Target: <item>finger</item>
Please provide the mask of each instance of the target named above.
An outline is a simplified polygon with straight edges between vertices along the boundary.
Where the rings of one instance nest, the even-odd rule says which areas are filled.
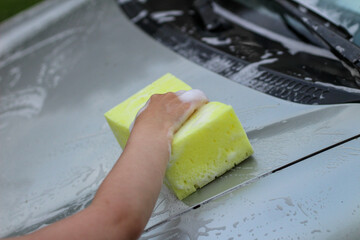
[[[201,105],[208,102],[208,99],[205,94],[201,90],[197,89],[192,89],[188,91],[180,91],[176,92],[176,94],[181,101],[184,102],[189,102],[196,105]]]
[[[180,92],[181,91],[177,92],[178,98],[181,102],[186,103],[190,103],[190,107],[187,108],[180,119],[179,120],[173,127],[173,132],[176,132],[187,119],[192,115],[195,110],[199,108],[205,104],[209,101],[205,94],[200,90],[196,89],[192,89],[192,90]]]
[[[174,93],[178,96],[179,96],[185,93],[187,91],[185,90],[180,90]]]
[[[205,94],[201,90],[197,89],[194,89],[184,92],[177,97],[183,102],[190,103],[191,103],[189,110],[188,108],[187,117],[188,117],[197,109],[204,105],[205,104],[209,101]]]

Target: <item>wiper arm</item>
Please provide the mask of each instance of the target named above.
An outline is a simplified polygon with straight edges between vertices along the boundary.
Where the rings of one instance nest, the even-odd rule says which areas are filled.
[[[351,35],[341,29],[341,33],[336,31],[331,30],[326,24],[319,20],[320,16],[304,6],[298,3],[294,3],[293,1],[289,0],[272,0],[284,9],[286,13],[290,15],[299,21],[312,33],[322,40],[329,48],[332,53],[342,61],[346,63],[346,64],[360,72],[360,48],[347,39],[347,35]]]
[[[213,0],[195,0],[193,4],[194,9],[195,9],[202,21],[204,25],[206,30],[210,32],[226,30],[230,28],[230,24],[224,19],[218,15],[214,12],[212,4],[213,4]]]

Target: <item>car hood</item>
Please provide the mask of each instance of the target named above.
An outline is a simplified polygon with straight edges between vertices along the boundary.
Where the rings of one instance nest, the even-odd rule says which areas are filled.
[[[310,106],[288,102],[256,91],[229,80],[189,61],[161,45],[139,29],[120,11],[114,1],[77,1],[57,1],[42,4],[36,9],[3,24],[0,34],[3,38],[17,29],[22,41],[8,46],[11,51],[3,52],[0,61],[0,172],[0,187],[2,191],[0,202],[1,213],[0,236],[10,236],[27,233],[81,210],[90,203],[97,188],[115,162],[121,151],[103,116],[105,112],[166,73],[170,72],[194,88],[202,89],[212,101],[218,101],[232,105],[247,133],[255,152],[253,156],[224,175],[182,201],[177,200],[167,188],[163,187],[153,214],[147,226],[148,231],[188,212],[234,194],[241,198],[241,189],[249,189],[252,183],[272,178],[274,171],[287,172],[289,166],[298,162],[311,162],[313,157],[344,142],[348,142],[360,134],[360,104]],[[261,70],[254,66],[239,72],[239,78],[252,78]],[[289,173],[267,185],[271,192],[279,183],[288,181]],[[43,17],[52,9],[62,9],[62,14],[52,19]],[[226,210],[220,206],[213,210],[226,215]],[[24,24],[33,31],[21,32]],[[201,207],[195,211],[207,211],[207,207]],[[225,200],[224,205],[231,204],[230,200]],[[256,197],[262,197],[261,190]],[[228,230],[233,226],[225,226]]]

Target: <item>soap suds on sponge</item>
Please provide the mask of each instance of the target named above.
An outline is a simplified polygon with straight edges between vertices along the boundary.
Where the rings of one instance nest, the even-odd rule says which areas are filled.
[[[196,111],[183,125],[174,135],[172,145],[171,156],[167,168],[165,176],[165,183],[175,194],[180,200],[195,192],[197,188],[201,188],[239,163],[251,155],[253,151],[245,132],[232,107],[228,105],[218,102],[209,102]],[[168,92],[175,92],[181,101],[188,102],[195,98],[202,101],[208,101],[204,93],[198,90],[187,91],[192,88],[169,73],[162,77],[118,105],[106,113],[105,116],[115,136],[122,148],[124,148],[130,133],[131,124],[135,119],[138,112],[146,103],[153,94],[158,94]]]
[[[176,93],[180,100],[184,102],[190,102],[196,100],[199,102],[207,102],[208,100],[206,96],[201,90],[197,89],[193,89],[188,91],[181,90],[177,92]]]
[[[187,91],[181,90],[174,93],[178,96],[179,100],[186,103],[191,102],[192,105],[190,107],[187,111],[183,116],[183,120],[182,118],[178,123],[174,124],[173,129],[170,129],[169,135],[170,134],[172,133],[174,129],[178,129],[185,119],[189,119],[188,118],[194,111],[196,109],[209,101],[205,94],[200,90],[198,89],[192,89]]]

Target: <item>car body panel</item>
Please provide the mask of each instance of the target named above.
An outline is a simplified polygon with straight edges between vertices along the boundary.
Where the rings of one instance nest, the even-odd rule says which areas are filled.
[[[249,181],[266,181],[273,171],[287,164],[300,160],[340,142],[360,134],[360,104],[351,104],[318,106],[295,104],[266,95],[236,83],[203,68],[185,59],[158,43],[139,29],[120,11],[114,1],[95,0],[79,1],[50,24],[42,24],[36,35],[24,34],[21,43],[0,57],[0,201],[0,236],[11,236],[25,234],[79,211],[90,203],[96,190],[116,160],[121,151],[103,116],[105,112],[166,73],[170,72],[193,87],[202,89],[210,99],[232,105],[247,133],[255,151],[254,156],[183,201],[179,201],[167,188],[163,187],[152,217],[147,226],[147,230],[180,214],[194,211],[193,207],[204,201],[208,204],[218,199],[217,195],[227,191],[241,191]],[[35,21],[50,9],[45,9],[27,17]],[[53,1],[51,7],[60,8],[71,1]],[[347,173],[355,178],[358,173],[354,170]],[[13,28],[23,26],[20,20]],[[268,188],[276,188],[277,184],[273,182]],[[283,218],[284,227],[290,219]],[[0,35],[6,35],[9,30],[4,30]],[[285,182],[284,177],[274,181]],[[219,207],[217,211],[226,213]],[[287,168],[280,171],[287,172]],[[262,195],[260,190],[258,198]]]
[[[360,174],[350,174],[360,167],[360,138],[308,159],[257,181],[227,194],[198,208],[176,217],[144,234],[142,239],[329,239],[359,239],[360,213],[360,192],[355,190],[357,184],[360,180]]]

